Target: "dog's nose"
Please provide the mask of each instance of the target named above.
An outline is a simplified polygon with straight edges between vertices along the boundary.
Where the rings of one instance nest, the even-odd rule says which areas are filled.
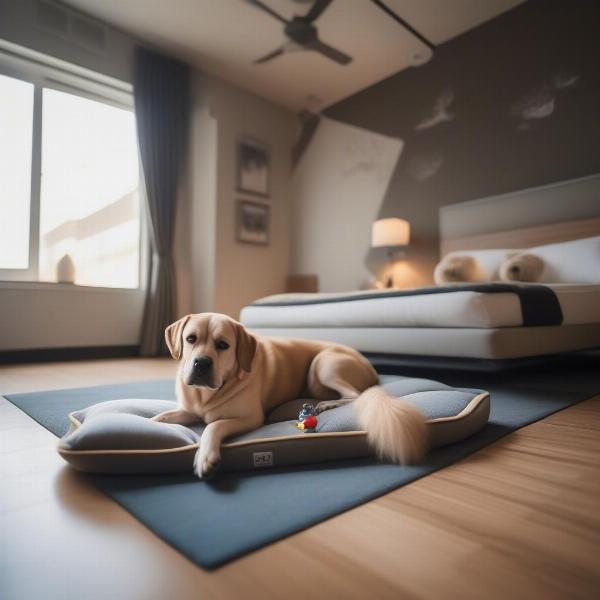
[[[209,370],[212,366],[213,361],[211,357],[207,356],[200,356],[202,357],[195,358],[193,362],[193,368],[195,372],[200,374],[205,373]]]

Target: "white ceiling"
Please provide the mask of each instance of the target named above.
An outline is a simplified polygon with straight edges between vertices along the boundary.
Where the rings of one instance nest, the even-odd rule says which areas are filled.
[[[284,55],[262,65],[253,65],[252,61],[281,45],[285,40],[283,25],[265,13],[241,0],[67,0],[68,4],[142,38],[208,72],[264,97],[293,109],[309,108],[314,111],[322,109],[408,67],[413,53],[427,51],[425,46],[369,0],[335,0],[316,22],[322,40],[352,56],[354,60],[347,66],[341,66],[314,52],[297,52]],[[446,41],[482,23],[519,4],[525,0],[385,0],[385,4],[436,45]],[[306,12],[312,3],[296,0],[262,0],[287,18]]]

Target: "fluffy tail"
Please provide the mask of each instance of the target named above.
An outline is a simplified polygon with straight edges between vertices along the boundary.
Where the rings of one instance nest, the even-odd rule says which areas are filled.
[[[402,464],[418,463],[424,456],[428,446],[426,420],[417,408],[397,397],[392,396],[379,386],[374,386],[364,391],[354,402],[355,413],[359,426],[366,431],[369,444],[374,448],[379,458]]]

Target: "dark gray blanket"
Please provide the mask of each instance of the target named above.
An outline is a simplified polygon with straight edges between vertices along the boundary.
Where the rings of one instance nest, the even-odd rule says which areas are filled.
[[[403,467],[366,460],[330,463],[304,468],[282,469],[254,472],[222,474],[209,482],[199,481],[191,475],[133,476],[85,476],[158,535],[203,568],[213,568],[260,547],[294,533],[451,464],[519,428],[594,395],[600,393],[600,378],[596,369],[555,370],[547,373],[505,375],[501,378],[469,374],[450,374],[443,380],[450,385],[488,389],[492,394],[492,411],[488,427],[466,441],[431,452],[425,463],[419,466]],[[8,399],[57,436],[66,433],[68,413],[107,399],[133,397],[174,399],[173,381],[158,381],[26,394],[10,395]]]

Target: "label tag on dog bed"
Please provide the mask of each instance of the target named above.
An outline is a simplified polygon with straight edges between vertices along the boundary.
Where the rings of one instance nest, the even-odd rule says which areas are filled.
[[[253,463],[254,467],[273,467],[273,452],[267,451],[269,452],[253,452]]]

